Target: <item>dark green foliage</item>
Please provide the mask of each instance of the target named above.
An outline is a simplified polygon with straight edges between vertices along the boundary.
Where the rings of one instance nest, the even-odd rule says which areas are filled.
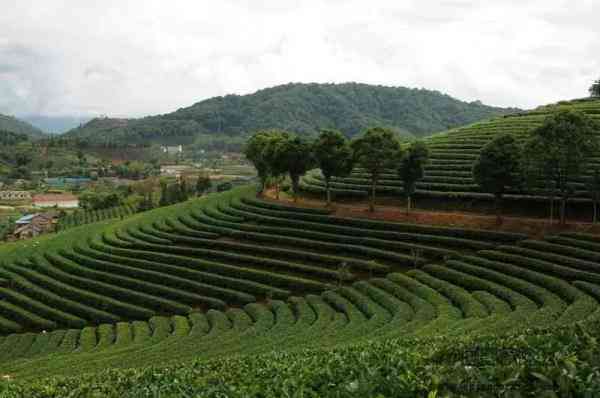
[[[501,203],[502,197],[508,189],[520,187],[521,179],[521,149],[515,139],[510,135],[498,135],[490,142],[483,147],[479,156],[473,166],[473,178],[483,191],[494,195],[496,202],[496,210],[499,223],[501,219]]]
[[[146,144],[150,141],[170,139],[174,142],[199,134],[219,134],[226,133],[234,136],[267,129],[284,129],[302,135],[316,135],[322,127],[335,128],[350,136],[355,135],[367,128],[378,125],[387,126],[408,136],[412,134],[420,136],[515,111],[511,109],[489,107],[477,102],[466,103],[435,91],[397,87],[387,87],[353,83],[337,84],[314,84],[287,84],[266,89],[244,96],[230,95],[208,99],[169,114],[138,119],[95,119],[86,124],[67,133],[65,137],[74,138],[96,145],[114,145],[126,143]]]
[[[590,96],[593,97],[600,97],[600,79],[599,79],[595,81],[589,89]]]
[[[267,137],[262,144],[262,153],[261,155],[268,168],[268,174],[275,186],[277,199],[279,198],[280,184],[288,170],[288,160],[284,151],[280,150],[291,137],[289,132],[281,130],[271,130],[265,133]]]
[[[314,164],[314,160],[312,150],[312,145],[304,139],[297,137],[289,136],[284,139],[274,142],[275,150],[278,159],[281,163],[281,167],[288,173],[291,181],[294,200],[297,200],[297,196],[299,192],[299,180]]]
[[[143,198],[140,203],[137,210],[141,212],[143,211],[147,211],[153,209],[155,206],[153,197],[153,193],[144,193]]]
[[[208,175],[200,175],[197,179],[196,181],[195,190],[197,196],[201,196],[202,195],[206,192],[212,187],[212,183]]]
[[[166,181],[161,181],[160,186],[161,188],[160,193],[159,206],[166,206],[170,204],[168,185]]]
[[[178,198],[180,202],[185,201],[189,198],[190,191],[187,183],[185,178],[181,178],[178,185],[179,185],[179,193]]]
[[[401,146],[395,134],[389,129],[379,127],[375,127],[368,130],[360,137],[354,140],[351,144],[355,161],[370,174],[371,182],[371,191],[370,210],[374,212],[375,197],[378,181],[384,171],[389,168],[393,167],[395,163],[401,156]]]
[[[248,140],[244,149],[244,153],[246,157],[254,166],[257,171],[258,177],[260,181],[259,194],[265,189],[267,180],[271,174],[270,165],[266,156],[265,155],[265,151],[271,134],[267,131],[262,131],[255,134]]]
[[[233,187],[231,183],[229,182],[224,182],[217,185],[216,190],[218,192],[224,192],[229,190]]]
[[[589,117],[582,113],[572,110],[563,110],[555,113],[545,119],[543,124],[532,132],[526,144],[525,153],[529,174],[533,175],[532,180],[541,177],[551,189],[559,192],[561,196],[561,224],[566,222],[566,202],[573,194],[575,189],[572,182],[585,168],[591,155],[599,149],[597,133],[598,125]]]
[[[85,191],[79,195],[79,202],[81,207],[86,210],[92,210],[105,209],[120,206],[122,199],[118,193],[114,192],[105,192]]]
[[[577,110],[597,122],[600,121],[600,100],[582,99],[540,107],[534,110],[492,119],[455,129],[428,137],[424,141],[429,149],[429,163],[425,166],[425,177],[416,183],[415,198],[432,199],[436,202],[447,201],[452,208],[456,204],[481,207],[487,207],[494,202],[494,196],[483,191],[473,178],[472,167],[481,149],[497,135],[511,134],[519,145],[523,145],[527,140],[534,129],[542,125],[545,118],[560,110]],[[510,188],[503,197],[503,201],[511,204],[511,208],[535,208],[536,213],[540,215],[545,210],[538,205],[550,198],[553,187],[543,183],[543,175],[537,175],[535,179],[529,179],[533,183],[519,188]],[[591,179],[594,168],[600,166],[600,150],[593,153],[586,166],[576,175],[571,178],[570,185],[575,189],[570,197],[568,209],[574,210],[579,216],[583,210],[591,209],[590,194],[586,184]],[[364,199],[371,190],[369,173],[358,167],[346,178],[333,178],[331,182],[331,192],[341,197]],[[378,185],[377,193],[387,196],[401,196],[403,184],[397,173],[397,165],[384,172]],[[302,189],[308,193],[326,196],[326,187],[325,181],[318,171],[310,171],[301,182]]]
[[[165,181],[160,181],[160,193],[159,206],[166,206],[185,201],[189,198],[190,190],[186,181],[183,177],[172,183]]]
[[[319,136],[313,145],[313,151],[317,165],[320,169],[325,181],[327,196],[327,205],[331,205],[331,190],[330,183],[332,178],[346,177],[350,174],[353,168],[353,153],[348,141],[342,133],[337,130],[326,129],[321,131]]]
[[[429,151],[426,145],[422,141],[418,141],[411,144],[401,158],[398,170],[399,176],[403,183],[404,188],[404,192],[407,198],[407,212],[409,212],[411,208],[411,201],[416,189],[416,183],[424,177],[424,168],[428,161],[429,157]]]

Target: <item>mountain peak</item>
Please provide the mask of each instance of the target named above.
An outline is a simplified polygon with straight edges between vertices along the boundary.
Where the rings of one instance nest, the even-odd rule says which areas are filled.
[[[304,135],[315,135],[320,128],[337,128],[350,137],[367,128],[377,125],[391,127],[409,136],[420,137],[487,118],[514,112],[516,110],[487,106],[478,101],[468,103],[434,90],[384,86],[350,82],[341,84],[327,83],[291,83],[263,89],[247,95],[228,95],[207,99],[167,114],[134,119],[95,119],[67,133],[70,136],[86,140],[93,144],[114,143],[133,144],[168,138],[175,143],[198,134],[220,134],[239,135],[248,134],[261,129],[280,128]]]

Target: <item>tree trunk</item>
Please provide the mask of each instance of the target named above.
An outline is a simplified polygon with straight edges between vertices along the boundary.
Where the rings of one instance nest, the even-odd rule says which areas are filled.
[[[280,198],[280,186],[278,181],[276,181],[275,185],[276,195],[276,199],[279,200]]]
[[[407,197],[407,203],[406,214],[408,215],[410,213],[412,205],[412,197],[413,196],[409,195]]]
[[[299,180],[299,176],[293,176],[292,178],[291,176],[292,187],[294,203],[297,203],[298,199],[298,192]]]
[[[550,198],[550,223],[552,224],[554,220],[554,196],[553,194]]]
[[[266,178],[264,177],[260,177],[259,175],[259,182],[260,180],[258,195],[260,197],[262,197],[265,189],[266,187]]]
[[[565,224],[566,226],[566,209],[567,199],[564,195],[561,199],[560,219],[560,224],[564,226]]]
[[[496,194],[494,203],[496,218],[496,225],[501,225],[502,223],[502,210],[501,212],[502,206],[502,195],[498,194]]]
[[[375,208],[375,204],[376,186],[376,179],[372,179],[371,195],[369,207],[369,211],[371,212],[374,212]]]
[[[326,180],[326,207],[330,207],[331,205],[331,195],[330,184],[330,180],[328,177]]]
[[[593,224],[596,224],[597,222],[597,201],[595,200],[593,200]]]

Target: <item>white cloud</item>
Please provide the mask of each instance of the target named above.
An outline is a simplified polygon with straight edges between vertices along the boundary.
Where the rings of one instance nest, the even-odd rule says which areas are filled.
[[[253,1],[231,0],[216,2],[142,0],[130,1],[55,0],[51,2],[20,0],[2,9],[0,27],[0,113],[61,115],[102,113],[117,116],[134,116],[168,112],[212,96],[233,93],[245,94],[269,86],[290,82],[338,82],[351,81],[435,89],[465,100],[479,99],[488,104],[529,108],[537,105],[586,95],[591,81],[600,76],[600,26],[596,19],[600,12],[600,2],[593,0],[570,1],[564,0],[422,1],[304,0]]]

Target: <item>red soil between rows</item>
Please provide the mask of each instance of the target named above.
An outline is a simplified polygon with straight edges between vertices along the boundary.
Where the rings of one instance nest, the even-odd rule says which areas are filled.
[[[569,222],[564,226],[559,225],[558,220],[551,224],[548,219],[507,216],[503,217],[502,225],[497,225],[495,215],[457,211],[438,211],[415,209],[407,214],[405,208],[401,207],[382,204],[378,204],[374,212],[369,212],[367,201],[354,203],[332,203],[333,215],[341,217],[351,217],[429,225],[503,231],[524,233],[534,238],[540,238],[548,234],[563,232],[573,232],[600,233],[600,224],[595,224],[583,222]],[[282,192],[278,201],[274,189],[267,189],[263,195],[263,199],[297,206],[325,208],[325,201],[309,197],[300,196],[295,204],[292,197]]]

